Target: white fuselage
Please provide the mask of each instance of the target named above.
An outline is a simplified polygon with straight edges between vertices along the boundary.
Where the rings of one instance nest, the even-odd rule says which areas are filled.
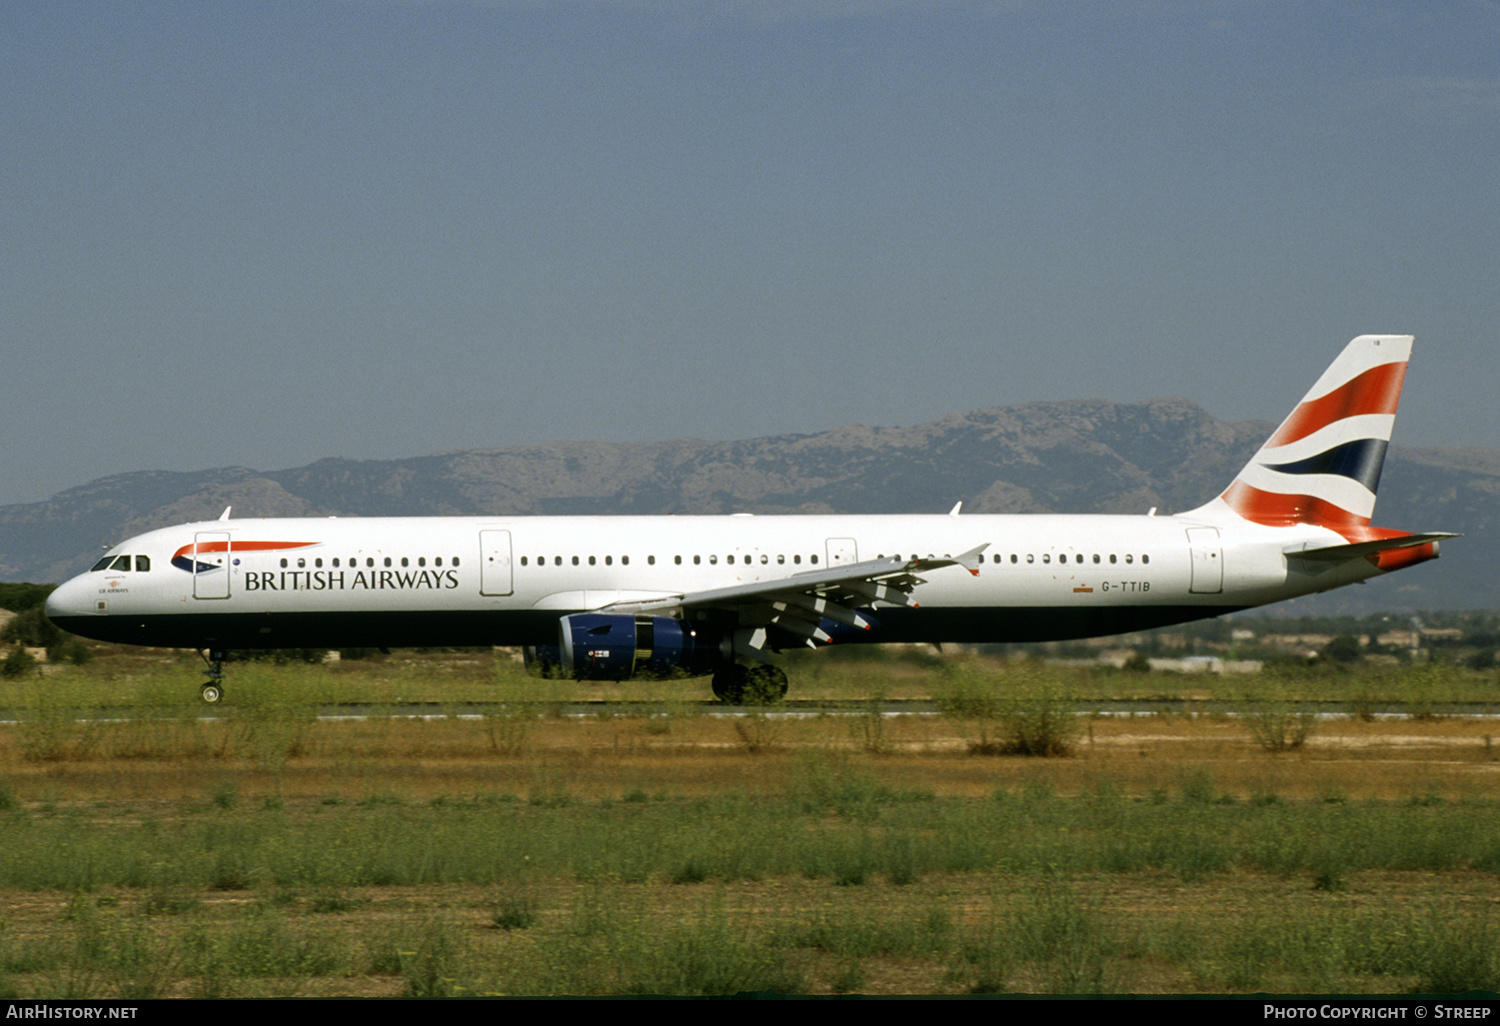
[[[1272,527],[1171,516],[754,516],[397,518],[219,520],[154,531],[116,545],[94,570],[67,581],[52,594],[47,613],[62,628],[84,636],[138,644],[202,648],[553,644],[560,616],[611,606],[779,579],[878,557],[943,557],[985,546],[977,575],[958,565],[925,572],[906,607],[872,610],[879,627],[860,634],[867,641],[995,642],[1093,636],[1197,619],[1346,584],[1380,572],[1368,559],[1353,560],[1311,575],[1288,566],[1285,549],[1342,542],[1337,534],[1317,526]]]

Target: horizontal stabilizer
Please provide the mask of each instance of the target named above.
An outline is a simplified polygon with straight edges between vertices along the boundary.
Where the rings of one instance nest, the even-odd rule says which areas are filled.
[[[1385,551],[1409,548],[1461,536],[1455,533],[1434,532],[1421,534],[1409,534],[1363,542],[1302,549],[1291,547],[1283,550],[1285,555],[1307,560],[1334,562],[1341,562]]]

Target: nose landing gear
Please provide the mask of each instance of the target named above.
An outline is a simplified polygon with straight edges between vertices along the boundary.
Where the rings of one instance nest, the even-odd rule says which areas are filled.
[[[220,650],[200,650],[199,654],[209,666],[202,673],[210,679],[200,687],[200,696],[205,703],[216,704],[221,700],[223,693],[223,682],[224,678],[223,665],[227,658],[227,652]]]

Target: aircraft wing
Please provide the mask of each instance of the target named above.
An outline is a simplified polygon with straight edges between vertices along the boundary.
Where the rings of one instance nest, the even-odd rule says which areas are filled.
[[[614,603],[601,608],[600,612],[684,615],[694,610],[711,609],[737,613],[740,626],[754,630],[749,646],[759,649],[766,644],[766,629],[774,626],[814,647],[819,643],[829,643],[846,630],[869,630],[877,625],[865,611],[885,606],[916,608],[910,593],[925,580],[918,574],[958,564],[977,577],[985,543],[957,556],[908,558],[888,557],[798,573],[786,577],[670,596]]]

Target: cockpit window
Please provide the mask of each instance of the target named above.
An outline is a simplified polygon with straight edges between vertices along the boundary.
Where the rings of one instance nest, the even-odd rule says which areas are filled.
[[[149,556],[143,555],[137,555],[135,558],[135,570],[138,572],[148,572],[150,569],[150,560]]]
[[[131,557],[127,555],[123,555],[116,558],[109,569],[116,571],[129,571],[131,568]]]
[[[105,556],[97,563],[92,567],[90,572],[96,572],[106,569],[113,561],[115,557]]]

